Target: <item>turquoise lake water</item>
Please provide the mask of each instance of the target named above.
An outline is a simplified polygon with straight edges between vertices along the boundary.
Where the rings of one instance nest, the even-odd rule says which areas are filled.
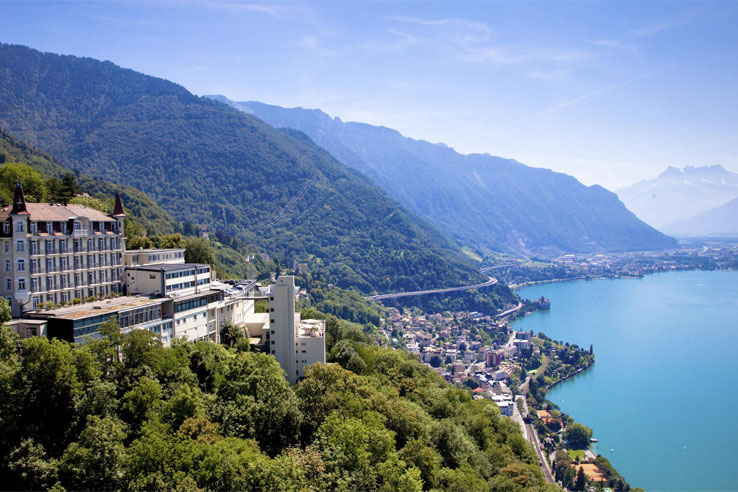
[[[597,451],[606,456],[631,485],[642,487],[649,491],[738,491],[738,272],[711,272],[693,271],[657,274],[638,279],[580,281],[532,286],[518,291],[522,297],[531,299],[543,295],[551,300],[551,310],[532,314],[515,322],[514,329],[543,332],[552,338],[586,347],[593,343],[596,362],[591,369],[552,389],[548,397],[578,421],[592,428],[599,442]]]

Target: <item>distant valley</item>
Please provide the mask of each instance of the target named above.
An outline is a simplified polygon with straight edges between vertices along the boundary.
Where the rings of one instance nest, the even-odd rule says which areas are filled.
[[[523,254],[557,254],[561,252],[597,252],[658,249],[675,246],[675,241],[641,221],[621,203],[616,195],[599,186],[585,186],[571,176],[525,165],[513,160],[479,154],[463,155],[444,145],[406,138],[395,130],[361,123],[345,122],[317,110],[294,108],[289,109],[256,102],[233,102],[222,96],[210,96],[261,119],[274,126],[292,128],[302,131],[348,166],[361,171],[401,203],[462,244],[478,251],[499,250]]]

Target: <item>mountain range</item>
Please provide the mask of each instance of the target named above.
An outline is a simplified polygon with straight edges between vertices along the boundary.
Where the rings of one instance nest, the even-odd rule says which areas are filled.
[[[257,117],[276,127],[293,128],[304,132],[346,165],[362,172],[402,204],[462,244],[483,251],[500,250],[526,254],[534,253],[591,252],[660,249],[675,246],[675,241],[641,221],[621,203],[616,195],[599,186],[585,186],[571,176],[525,165],[513,160],[479,154],[463,155],[444,145],[408,138],[389,128],[339,120],[315,109],[287,108],[255,102],[234,102],[222,96],[211,97]]]
[[[738,198],[738,174],[729,171],[720,165],[698,167],[688,166],[681,169],[670,166],[656,178],[640,181],[630,186],[616,190],[618,195],[627,207],[648,223],[664,232],[685,235],[717,234],[728,231],[717,217],[726,218],[725,213],[728,209],[718,212],[714,220],[709,218],[713,215],[707,211],[724,206],[732,200]],[[733,215],[734,219],[738,219],[738,215]]]
[[[738,197],[726,204],[701,213],[689,219],[670,224],[667,229],[670,233],[680,236],[712,236],[738,238]]]
[[[67,168],[143,190],[178,221],[208,225],[219,238],[235,237],[291,265],[293,259],[305,260],[325,282],[366,292],[409,290],[472,283],[484,278],[445,236],[395,202],[358,171],[349,169],[299,131],[275,129],[257,118],[205,98],[195,96],[177,84],[93,59],[44,53],[23,46],[0,44],[0,128],[54,156]]]

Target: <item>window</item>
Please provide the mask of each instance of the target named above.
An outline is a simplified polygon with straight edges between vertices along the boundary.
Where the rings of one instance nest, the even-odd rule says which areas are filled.
[[[37,278],[32,278],[31,281],[31,289],[33,292],[37,292],[40,290],[39,287],[39,279]]]
[[[9,252],[10,247],[10,243],[6,241],[4,243],[4,252],[7,253]]]
[[[8,222],[4,222],[3,225],[3,231],[5,234],[9,234],[10,232],[10,223]]]
[[[33,235],[37,235],[37,223],[35,222],[31,222],[30,228],[32,236]]]
[[[17,262],[17,270],[20,271],[25,271],[25,260],[23,259],[18,259]]]
[[[24,226],[23,222],[16,222],[16,232],[23,232],[24,230]]]
[[[25,290],[26,286],[25,285],[25,279],[22,278],[18,280],[18,289],[22,291]]]
[[[6,278],[6,290],[12,290],[12,279],[10,278]]]
[[[25,250],[25,241],[23,240],[18,240],[16,243],[16,252],[24,252]]]
[[[7,272],[11,271],[11,260],[7,259],[5,261],[5,271]]]

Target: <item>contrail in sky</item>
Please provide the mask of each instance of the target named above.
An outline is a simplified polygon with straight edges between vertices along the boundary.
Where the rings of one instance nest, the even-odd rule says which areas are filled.
[[[630,79],[623,81],[611,86],[591,92],[537,112],[520,118],[498,127],[497,129],[503,129],[544,114],[550,113],[589,98],[602,94],[647,78],[649,78],[668,70],[675,68],[686,63],[686,61],[673,65]]]

